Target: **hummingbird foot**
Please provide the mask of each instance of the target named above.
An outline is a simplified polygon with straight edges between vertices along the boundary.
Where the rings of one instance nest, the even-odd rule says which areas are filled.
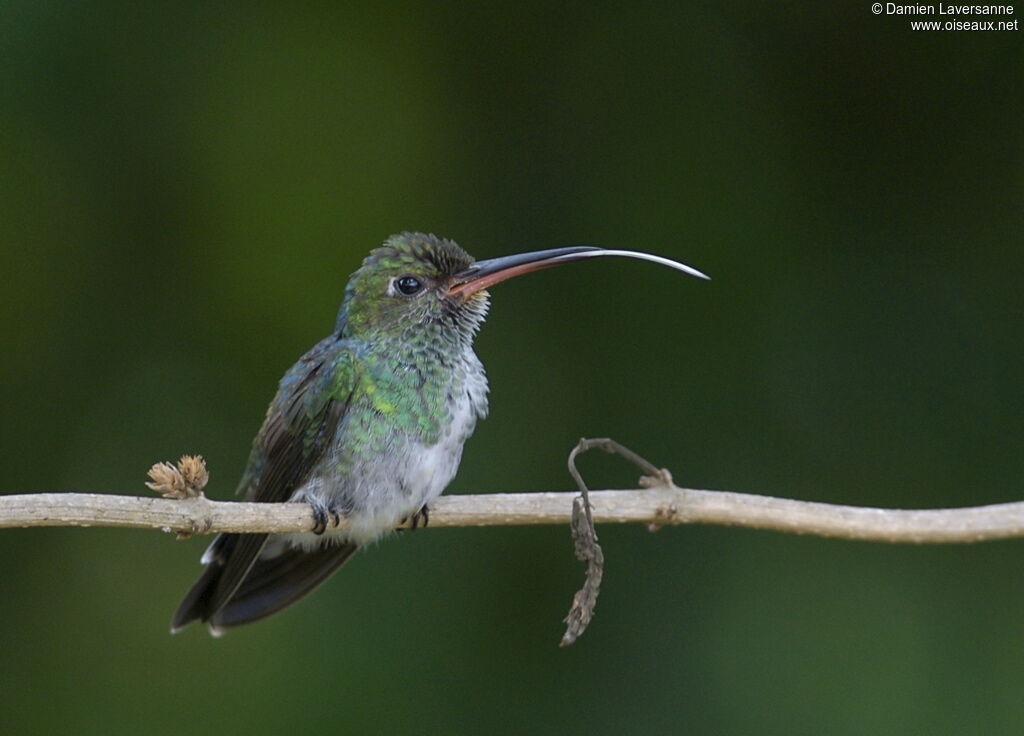
[[[341,515],[321,502],[313,500],[308,500],[307,502],[311,509],[315,522],[312,532],[318,536],[324,534],[329,527],[337,527],[340,523]]]
[[[407,523],[410,524],[408,528],[414,530],[420,527],[426,528],[429,523],[429,507],[425,503],[418,511],[402,520],[403,525]]]

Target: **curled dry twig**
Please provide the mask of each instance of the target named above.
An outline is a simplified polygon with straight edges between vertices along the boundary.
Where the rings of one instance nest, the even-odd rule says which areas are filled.
[[[575,464],[576,457],[580,454],[596,448],[612,454],[618,454],[638,466],[645,475],[641,482],[641,486],[648,487],[665,483],[671,484],[671,479],[664,470],[660,470],[644,458],[610,438],[582,438],[568,456],[568,468],[581,494],[573,499],[571,527],[575,556],[586,565],[584,585],[575,594],[569,611],[564,620],[567,626],[560,643],[561,648],[573,644],[584,632],[592,619],[603,576],[604,556],[597,537],[588,489]]]

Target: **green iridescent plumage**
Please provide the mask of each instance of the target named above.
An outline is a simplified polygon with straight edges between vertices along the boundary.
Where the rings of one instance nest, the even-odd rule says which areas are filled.
[[[453,276],[473,264],[473,259],[452,242],[425,235],[408,233],[393,237],[370,254],[349,281],[334,334],[320,342],[284,375],[255,442],[238,493],[257,502],[306,501],[323,514],[345,514],[355,519],[346,532],[333,535],[335,557],[348,556],[358,546],[415,513],[447,484],[457,465],[462,446],[478,418],[486,414],[486,386],[482,368],[471,349],[473,335],[486,310],[486,295],[450,303],[445,296]],[[295,540],[292,548],[265,535],[221,535],[205,556],[210,566],[179,609],[173,624],[175,629],[199,617],[216,629],[248,621],[263,613],[260,588],[247,597],[246,580],[280,572],[282,557],[292,571],[293,557],[323,546],[320,539]],[[395,279],[411,275],[424,284],[425,296],[414,300],[393,292]],[[423,471],[410,455],[427,456],[455,429],[441,453],[446,456]]]

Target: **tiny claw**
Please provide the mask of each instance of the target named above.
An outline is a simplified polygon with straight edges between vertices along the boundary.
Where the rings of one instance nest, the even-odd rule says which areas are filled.
[[[429,507],[424,504],[416,513],[411,516],[410,520],[412,529],[416,529],[419,528],[421,522],[424,529],[429,525]]]
[[[311,502],[309,503],[315,522],[312,532],[318,536],[324,534],[327,529],[330,518],[330,514],[324,506],[317,503]]]

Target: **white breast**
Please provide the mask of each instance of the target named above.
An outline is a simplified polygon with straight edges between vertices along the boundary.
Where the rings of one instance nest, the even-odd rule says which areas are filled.
[[[412,491],[411,506],[413,513],[440,496],[456,474],[461,458],[463,445],[475,429],[476,422],[487,415],[487,382],[482,366],[474,353],[470,352],[464,357],[462,365],[456,372],[453,382],[454,392],[448,407],[452,422],[434,445],[425,445],[418,443],[410,454],[410,462],[407,467],[406,488]]]

